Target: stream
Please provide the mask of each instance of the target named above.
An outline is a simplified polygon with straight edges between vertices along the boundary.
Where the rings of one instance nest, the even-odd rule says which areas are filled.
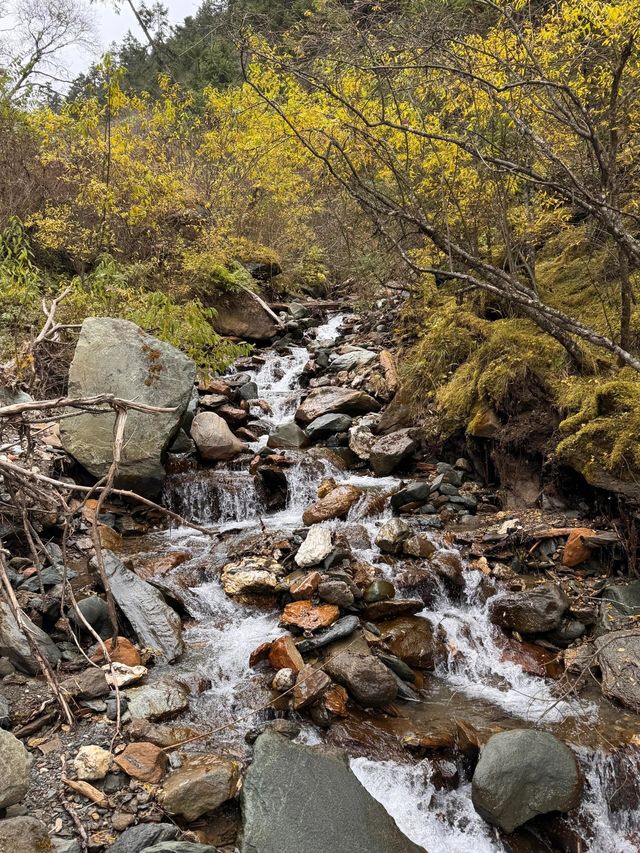
[[[351,769],[374,797],[382,803],[408,837],[432,853],[490,853],[507,850],[495,830],[476,813],[471,801],[471,784],[461,766],[451,768],[460,780],[443,788],[437,781],[433,761],[390,746],[404,737],[450,727],[458,717],[481,729],[496,724],[503,727],[540,726],[559,735],[576,749],[584,776],[585,790],[580,808],[569,817],[589,853],[635,853],[640,825],[640,761],[637,750],[610,754],[612,748],[629,741],[629,731],[637,731],[637,717],[611,705],[596,691],[585,690],[579,697],[558,695],[555,681],[528,674],[516,663],[505,660],[497,629],[489,620],[481,589],[482,573],[464,567],[464,589],[454,600],[443,586],[433,606],[418,614],[445,634],[448,655],[426,679],[419,703],[401,703],[400,717],[362,716],[360,732],[369,732],[361,749],[353,749],[349,737],[337,744],[352,753]],[[371,514],[371,499],[397,487],[400,481],[393,477],[364,476],[336,468],[329,459],[297,451],[295,463],[286,469],[287,506],[269,513],[253,477],[241,463],[220,463],[214,468],[186,470],[169,476],[164,501],[188,518],[226,533],[220,543],[185,527],[145,537],[147,553],[186,551],[192,556],[176,570],[188,577],[190,571],[206,566],[206,582],[188,589],[185,600],[191,617],[184,634],[188,650],[179,667],[206,677],[212,686],[194,700],[187,724],[219,727],[211,742],[216,747],[247,755],[244,735],[265,717],[265,712],[251,713],[273,698],[262,674],[248,667],[249,655],[257,646],[282,634],[277,611],[241,604],[225,594],[217,578],[220,568],[242,549],[271,532],[286,536],[303,527],[302,512],[315,498],[318,484],[327,477],[363,488],[365,496],[352,508],[346,520],[327,523],[347,537],[356,556],[379,567],[391,580],[400,566],[389,566],[373,542],[377,529],[392,514],[387,501],[382,510]],[[300,381],[310,351],[298,345],[283,356],[267,349],[264,363],[253,368],[253,379],[272,414],[259,416],[273,427],[291,420],[303,392]],[[339,314],[317,329],[316,339],[328,345],[337,339],[343,318]],[[327,734],[299,718],[303,725],[301,740],[320,744]],[[266,435],[250,446],[257,452],[266,444]],[[446,550],[444,531],[432,531]],[[541,842],[530,851],[553,849]]]

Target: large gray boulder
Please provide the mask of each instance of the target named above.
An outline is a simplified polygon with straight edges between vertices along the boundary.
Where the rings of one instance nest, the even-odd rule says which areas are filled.
[[[570,604],[569,598],[557,584],[546,583],[527,590],[501,593],[491,598],[489,605],[489,615],[492,622],[503,628],[526,634],[547,632],[559,627],[563,617]]]
[[[179,616],[165,601],[160,591],[126,568],[116,555],[106,549],[103,553],[106,574],[115,600],[134,630],[140,644],[157,652],[160,658],[168,662],[172,662],[181,655],[184,649],[181,633],[181,621]]]
[[[320,416],[330,413],[342,413],[350,416],[380,411],[380,404],[372,397],[364,392],[359,390],[335,386],[328,386],[312,390],[305,400],[301,403],[296,412],[295,419],[300,424],[307,425]]]
[[[246,449],[242,441],[233,434],[225,420],[213,412],[201,412],[195,417],[191,426],[191,436],[200,454],[204,459],[212,461],[223,461],[230,460]]]
[[[345,756],[294,743],[277,734],[267,731],[256,740],[253,762],[247,773],[242,791],[242,828],[238,846],[240,853],[354,853],[424,853],[423,849],[406,838],[386,811],[365,789],[349,768]]]
[[[548,732],[523,729],[518,729],[493,735],[482,749],[472,782],[472,800],[477,811],[484,819],[510,833],[516,828],[537,815],[553,811],[565,812],[577,806],[582,792],[582,783],[575,756],[566,744]]]
[[[132,718],[153,721],[159,721],[169,719],[176,716],[186,710],[189,705],[188,690],[174,679],[166,677],[158,680],[152,684],[128,689],[125,694],[128,704],[128,710]]]
[[[169,413],[147,413],[130,410],[127,417],[123,450],[117,478],[117,485],[148,494],[159,493],[164,477],[164,453],[177,432],[191,396],[196,374],[194,363],[178,349],[147,334],[134,323],[113,318],[93,317],[84,320],[69,373],[69,397],[84,397],[107,393],[126,400],[172,409]],[[113,459],[113,430],[116,414],[110,411],[103,414],[81,414],[60,421],[60,434],[64,449],[95,477],[104,477]]]
[[[26,673],[34,675],[39,672],[39,667],[33,656],[26,637],[17,624],[10,609],[6,603],[0,601],[0,656],[7,657],[16,668]],[[60,660],[62,654],[47,634],[34,624],[24,613],[22,617],[25,628],[36,641],[40,652],[51,665],[55,667]]]
[[[27,816],[19,816],[0,821],[0,853],[38,853],[38,851],[47,851],[52,849],[47,829],[43,822],[35,818]]]
[[[29,785],[29,775],[32,758],[20,741],[10,733],[0,729],[0,809],[5,808],[22,800],[26,795]]]

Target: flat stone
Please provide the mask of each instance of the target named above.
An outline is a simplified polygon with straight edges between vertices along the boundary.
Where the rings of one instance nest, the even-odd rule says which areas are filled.
[[[404,615],[420,613],[424,608],[424,602],[420,599],[405,599],[393,598],[395,599],[381,601],[365,605],[363,612],[364,618],[372,622],[388,619],[394,619]]]
[[[106,572],[114,599],[131,624],[141,645],[151,649],[162,659],[168,662],[174,661],[182,654],[184,647],[181,634],[182,626],[181,620],[177,613],[167,604],[159,591],[125,567],[116,555],[105,549],[103,556]]]
[[[115,843],[108,847],[108,853],[147,853],[148,849],[162,842],[173,840],[177,838],[180,833],[179,827],[169,823],[161,823],[157,824],[140,824],[126,830]]]
[[[348,415],[341,413],[327,413],[313,420],[306,428],[305,432],[311,441],[316,441],[324,439],[334,434],[348,431],[352,422],[352,418]]]
[[[235,562],[226,564],[222,569],[221,578],[223,588],[226,594],[231,596],[253,594],[270,594],[274,592],[283,573],[283,568],[278,562],[268,557],[250,556]]]
[[[115,763],[129,776],[147,782],[158,784],[164,777],[167,770],[167,756],[161,748],[149,742],[129,743],[124,751],[115,757]]]
[[[330,360],[331,369],[337,372],[344,371],[349,372],[357,368],[369,364],[377,359],[377,353],[364,349],[355,349],[349,352],[334,356]]]
[[[425,853],[405,837],[383,807],[366,790],[350,770],[345,756],[292,742],[276,734],[267,731],[256,740],[253,761],[248,770],[242,792],[243,829],[237,845],[241,853],[391,853]]]
[[[293,601],[286,605],[281,616],[280,624],[286,627],[295,627],[305,631],[312,631],[330,626],[340,617],[340,611],[338,607],[329,604],[316,606],[309,600]]]

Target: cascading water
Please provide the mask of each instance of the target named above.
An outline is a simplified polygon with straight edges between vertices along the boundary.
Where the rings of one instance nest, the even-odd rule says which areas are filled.
[[[252,475],[232,463],[205,470],[173,475],[166,497],[169,506],[184,515],[220,529],[243,528],[248,536],[266,529],[286,533],[300,526],[303,509],[315,499],[318,484],[326,477],[364,489],[364,494],[345,520],[328,522],[330,527],[347,535],[356,556],[378,566],[391,580],[400,568],[389,566],[373,542],[380,525],[391,516],[390,506],[379,498],[398,487],[398,480],[342,472],[323,459],[301,453],[285,471],[288,495],[286,509],[268,514]],[[525,673],[518,664],[504,659],[497,629],[491,624],[479,589],[482,573],[465,568],[461,597],[452,597],[443,586],[436,604],[419,614],[445,635],[447,655],[429,680],[442,686],[444,707],[457,696],[499,710],[499,714],[551,729],[567,718],[581,716],[587,724],[596,709],[579,701],[558,698],[548,680]],[[241,604],[226,596],[216,578],[190,591],[186,603],[196,623],[187,630],[188,646],[199,651],[197,668],[211,679],[211,687],[194,705],[203,720],[230,727],[220,739],[239,744],[245,731],[256,723],[249,710],[262,706],[270,697],[262,682],[247,665],[251,650],[282,633],[277,614]],[[438,788],[433,777],[433,764],[427,759],[414,764],[354,757],[350,765],[364,786],[385,806],[407,836],[433,853],[504,853],[496,832],[473,809],[470,782],[462,781],[454,790]],[[633,786],[632,804],[640,799],[638,757],[621,760],[585,748],[580,754],[585,781],[585,796],[574,819],[590,853],[627,853],[637,850],[640,819],[636,810],[615,803],[621,785]],[[269,403],[271,415],[261,417],[273,427],[291,420],[301,397],[300,378],[310,354],[306,347],[295,347],[283,356],[270,351],[254,374],[260,398]],[[172,546],[181,547],[186,542],[206,560],[213,556],[210,540],[190,532],[187,537],[173,531]],[[339,315],[317,330],[317,345],[329,346],[338,333],[343,318]],[[318,733],[307,727],[301,736],[307,743],[319,740]],[[256,451],[266,439],[251,446]]]

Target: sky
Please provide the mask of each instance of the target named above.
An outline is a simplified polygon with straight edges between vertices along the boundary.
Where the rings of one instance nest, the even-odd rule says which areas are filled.
[[[134,16],[126,2],[121,3],[121,10],[119,14],[115,11],[111,0],[103,0],[103,2],[97,2],[91,8],[95,21],[95,29],[98,37],[94,52],[74,50],[68,54],[68,69],[73,72],[73,76],[86,70],[114,41],[118,42],[124,37],[129,29],[139,41],[144,41],[144,36],[141,32]],[[169,9],[169,19],[172,24],[179,23],[187,16],[194,13],[200,5],[200,0],[163,0],[164,5]]]

